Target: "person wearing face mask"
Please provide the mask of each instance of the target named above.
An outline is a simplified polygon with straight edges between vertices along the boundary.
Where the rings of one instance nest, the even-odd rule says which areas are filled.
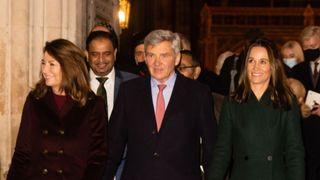
[[[135,64],[132,71],[135,74],[142,76],[148,75],[148,69],[145,63],[145,54],[144,39],[147,34],[147,32],[138,32],[133,35],[132,44],[132,45],[134,52],[134,58]]]
[[[283,60],[284,64],[288,66],[289,68],[293,68],[295,65],[304,61],[304,56],[302,48],[298,41],[291,40],[286,42],[285,42],[281,48],[281,53]]]
[[[320,66],[317,64],[320,63],[320,26],[308,26],[302,31],[301,35],[301,39],[302,45],[304,52],[304,62],[297,65],[292,69],[294,78],[302,82],[307,91],[310,90],[320,93],[320,80],[319,75]],[[310,116],[303,119],[302,124],[302,129],[304,141],[306,152],[306,180],[320,180],[320,142],[318,138],[320,135],[320,110],[319,105],[314,105],[313,109],[309,108]],[[306,107],[305,105],[300,107]]]
[[[297,63],[297,59],[293,57],[291,58],[283,58],[283,60],[284,64],[290,68],[293,68]]]

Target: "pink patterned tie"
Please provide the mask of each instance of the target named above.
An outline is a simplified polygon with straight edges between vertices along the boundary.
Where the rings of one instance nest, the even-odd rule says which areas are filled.
[[[157,96],[156,111],[156,116],[157,130],[159,131],[161,126],[165,111],[165,104],[164,100],[163,91],[166,86],[167,85],[161,84],[159,86],[158,84],[159,91]]]

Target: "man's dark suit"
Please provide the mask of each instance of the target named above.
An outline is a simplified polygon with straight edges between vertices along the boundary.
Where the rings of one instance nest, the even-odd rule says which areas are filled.
[[[307,91],[308,90],[312,90],[318,92],[320,92],[320,81],[319,83],[320,78],[318,78],[318,81],[315,88],[312,81],[312,74],[310,64],[311,63],[307,61],[303,61],[305,62],[302,62],[293,67],[293,70],[292,68],[294,78],[299,80],[303,84]]]
[[[209,89],[205,86],[193,80],[188,79],[177,73],[177,76],[170,100],[165,112],[164,119],[159,133],[157,133],[155,115],[152,100],[150,77],[134,79],[126,82],[121,85],[118,98],[114,107],[109,126],[109,146],[107,168],[108,180],[111,180],[121,158],[121,153],[127,142],[127,159],[122,176],[122,180],[201,180],[200,165],[200,137],[202,137],[203,149],[204,169],[208,168],[210,158],[213,153],[213,147],[215,140],[216,126],[213,114],[213,107],[211,94]]]
[[[305,145],[307,161],[306,160],[307,170],[306,172],[308,180],[320,180],[320,143],[319,139],[320,135],[320,117],[313,115],[310,116],[302,121],[302,131]],[[312,81],[312,76],[311,69],[309,61],[305,61],[293,67],[293,72],[295,78],[302,82],[307,91],[310,90],[320,93],[320,79],[319,77],[315,88]]]
[[[114,93],[114,100],[115,102],[119,91],[119,90],[121,83],[122,83],[128,80],[135,78],[139,77],[138,76],[134,74],[122,71],[119,70],[115,68],[115,76]],[[125,160],[123,160],[120,165],[115,176],[120,177],[122,172]],[[105,178],[106,177],[102,178],[105,179]]]

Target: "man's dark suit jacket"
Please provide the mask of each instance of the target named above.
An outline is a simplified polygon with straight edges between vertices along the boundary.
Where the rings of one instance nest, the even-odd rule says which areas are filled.
[[[293,70],[292,68],[294,78],[299,80],[303,84],[307,91],[308,90],[312,90],[318,92],[320,92],[320,81],[319,83],[320,78],[318,78],[318,81],[315,88],[312,81],[312,74],[311,70],[310,63],[309,61],[305,61],[303,62],[302,62],[293,67]]]
[[[128,72],[117,70],[119,69],[115,69],[115,88],[114,92],[115,100],[116,100],[119,90],[121,83],[122,83],[128,80],[133,79],[139,77],[136,75]]]
[[[312,180],[318,180],[320,177],[320,143],[319,139],[320,135],[320,117],[313,115],[302,121],[302,130],[304,141],[306,152],[307,162],[306,160],[307,172],[306,170],[307,178],[305,179]],[[293,72],[294,78],[298,79],[303,84],[307,91],[310,90],[320,93],[320,79],[319,77],[315,87],[313,84],[312,79],[312,73],[309,61],[304,61],[293,67]]]
[[[133,79],[139,77],[136,75],[128,72],[122,71],[121,71],[115,68],[115,77],[114,94],[114,101],[116,101],[121,83],[122,83],[128,80]],[[120,167],[118,171],[121,173],[122,169]],[[105,179],[105,178],[106,177],[102,178]],[[108,112],[111,113],[113,112]],[[106,172],[105,173],[106,175]]]
[[[116,101],[121,83],[122,83],[128,80],[133,79],[139,77],[136,75],[128,72],[122,71],[121,71],[115,68],[115,77],[114,94],[114,101]],[[107,112],[110,113],[112,112]]]
[[[114,174],[120,161],[123,150],[127,143],[127,158],[121,180],[201,180],[200,165],[200,137],[202,137],[203,151],[203,161],[204,169],[206,169],[213,153],[213,148],[215,140],[216,126],[213,114],[213,106],[212,97],[209,88],[193,80],[187,79],[178,73],[170,100],[165,113],[163,122],[159,133],[157,133],[155,115],[152,100],[150,77],[139,78],[125,82],[121,85],[118,98],[114,107],[113,113],[110,120],[108,138],[109,142],[107,168],[108,180],[112,180]]]

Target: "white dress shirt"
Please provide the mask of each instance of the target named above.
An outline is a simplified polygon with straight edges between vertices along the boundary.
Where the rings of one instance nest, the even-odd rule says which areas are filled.
[[[110,116],[113,109],[114,102],[114,98],[115,80],[115,69],[113,68],[110,73],[106,76],[103,77],[108,77],[107,81],[104,84],[105,90],[106,88],[107,96],[108,114],[108,119],[110,119]],[[97,76],[90,68],[89,72],[90,78],[90,86],[93,92],[96,93],[100,83],[99,82],[96,78],[102,76]]]
[[[171,96],[174,86],[176,80],[176,76],[177,76],[175,72],[173,72],[169,78],[164,84],[166,85],[166,87],[163,91],[163,93],[165,104],[165,109],[166,109],[170,100]],[[154,110],[154,112],[156,112],[156,108],[157,96],[159,91],[158,84],[163,84],[161,83],[155,79],[151,77],[151,86],[152,98]]]

